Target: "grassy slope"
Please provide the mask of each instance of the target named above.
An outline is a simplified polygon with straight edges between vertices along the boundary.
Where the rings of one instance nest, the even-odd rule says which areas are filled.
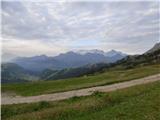
[[[14,92],[20,95],[25,96],[39,95],[40,94],[51,93],[55,92],[66,91],[70,90],[77,89],[94,86],[110,84],[118,82],[130,80],[147,76],[152,75],[158,73],[160,73],[160,64],[156,65],[154,65],[139,67],[132,69],[125,70],[123,69],[112,69],[107,71],[103,73],[99,73],[91,76],[87,76],[76,78],[67,79],[63,80],[45,81],[28,83],[16,84],[10,84],[2,85],[2,92],[5,91],[9,91]]]
[[[5,120],[5,119],[12,120],[98,120],[96,119],[103,120],[159,120],[160,118],[160,86],[160,82],[154,82],[156,83],[151,83],[149,84],[136,86],[116,91],[108,93],[94,93],[93,95],[84,97],[75,97],[70,99],[57,102],[43,102],[27,104],[7,105],[2,106],[2,119]]]

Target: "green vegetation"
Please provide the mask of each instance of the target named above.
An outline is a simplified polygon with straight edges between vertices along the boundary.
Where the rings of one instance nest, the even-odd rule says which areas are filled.
[[[44,102],[25,104],[6,105],[2,105],[2,109],[1,113],[2,117],[3,120],[98,120],[96,119],[103,120],[159,120],[160,118],[160,82],[155,82],[153,83],[136,86],[108,93],[103,93],[95,92],[93,95],[84,97],[74,97],[70,99],[61,101],[53,102]]]
[[[1,68],[2,72],[1,70],[1,83],[9,83],[24,82],[28,82],[30,79],[30,81],[33,80],[37,80],[38,78],[38,77],[32,74],[28,71],[18,65],[14,63],[2,63]]]
[[[27,83],[8,84],[2,84],[2,92],[7,91],[15,92],[16,93],[23,96],[29,96],[42,94],[58,92],[62,91],[66,91],[75,89],[79,89],[93,86],[110,84],[118,82],[126,81],[130,80],[147,76],[155,74],[160,73],[160,64],[156,64],[158,65],[140,66],[136,66],[135,68],[131,69],[123,69],[122,67],[118,66],[111,68],[107,70],[102,73],[95,73],[94,75],[90,76],[85,76],[77,78],[73,78],[61,80],[47,81],[42,81]]]

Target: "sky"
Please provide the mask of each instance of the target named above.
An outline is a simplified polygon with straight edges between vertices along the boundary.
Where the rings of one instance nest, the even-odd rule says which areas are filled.
[[[126,1],[116,2],[107,1],[95,2],[85,2],[81,1],[77,2],[53,2],[49,1],[45,2],[33,2],[9,1],[2,1],[1,4],[1,22],[2,30],[1,28],[2,38],[2,52],[8,54],[13,54],[17,56],[31,56],[44,54],[52,56],[69,51],[85,50],[96,49],[107,51],[112,49],[124,52],[130,54],[139,54],[143,53],[152,47],[155,43],[160,42],[159,37],[159,27],[160,27],[159,23],[160,21],[159,16],[160,14],[159,9],[159,5],[158,1],[150,2],[145,1],[133,2]]]

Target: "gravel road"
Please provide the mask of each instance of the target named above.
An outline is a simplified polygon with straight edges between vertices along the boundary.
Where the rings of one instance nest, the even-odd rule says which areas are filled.
[[[85,96],[90,95],[94,92],[97,91],[104,92],[108,92],[112,91],[129,87],[137,85],[144,84],[157,81],[160,81],[160,74],[155,74],[157,75],[154,75],[147,77],[133,80],[119,83],[117,83],[110,85],[100,86],[88,88],[77,90],[75,90],[64,92],[49,94],[47,94],[35,96],[24,97],[20,96],[13,96],[6,93],[2,93],[1,96],[1,104],[10,104],[27,103],[43,101],[55,101],[67,99],[76,96]]]

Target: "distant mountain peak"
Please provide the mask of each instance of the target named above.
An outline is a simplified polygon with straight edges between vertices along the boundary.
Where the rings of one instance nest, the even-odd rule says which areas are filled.
[[[58,54],[60,55],[58,55],[54,57],[62,56],[75,55],[78,53],[71,51],[67,51],[69,52]]]
[[[126,56],[128,55],[119,51],[113,50],[113,49],[105,53],[105,56],[112,57],[117,55]]]

